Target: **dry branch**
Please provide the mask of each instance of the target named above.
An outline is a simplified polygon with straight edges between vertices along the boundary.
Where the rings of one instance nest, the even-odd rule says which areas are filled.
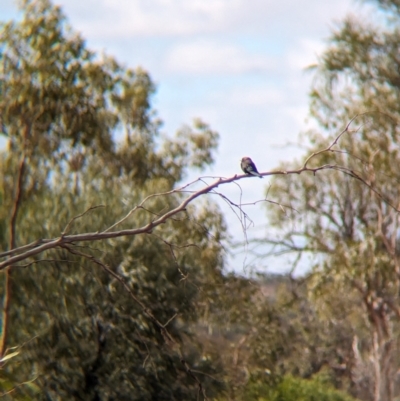
[[[110,230],[124,221],[136,211],[140,209],[144,209],[144,204],[152,198],[157,197],[166,196],[179,193],[186,193],[189,186],[199,182],[203,182],[204,178],[200,178],[179,188],[167,192],[149,195],[140,204],[136,206],[123,218],[112,226],[101,232],[95,232],[70,235],[61,235],[60,237],[51,239],[39,239],[29,244],[1,253],[0,257],[12,256],[0,263],[0,271],[11,265],[41,253],[48,250],[79,242],[96,241],[127,236],[133,236],[141,234],[150,233],[157,227],[163,224],[181,212],[185,211],[188,205],[201,196],[210,193],[215,193],[214,191],[217,187],[235,182],[248,177],[247,175],[242,174],[226,178],[218,177],[212,184],[208,185],[197,191],[189,191],[190,195],[185,198],[177,207],[173,208],[162,214],[156,216],[146,224],[141,227],[114,231]],[[364,179],[355,171],[346,167],[334,164],[326,164],[312,168],[306,166],[313,157],[325,152],[332,152],[332,146],[337,142],[334,141],[332,145],[322,151],[314,153],[309,157],[301,168],[287,171],[282,170],[260,173],[263,176],[284,175],[308,173],[316,174],[317,172],[325,170],[336,170],[355,179],[360,181],[397,212],[400,211],[397,206],[392,204],[371,184]],[[231,202],[229,203],[233,206],[241,207]]]

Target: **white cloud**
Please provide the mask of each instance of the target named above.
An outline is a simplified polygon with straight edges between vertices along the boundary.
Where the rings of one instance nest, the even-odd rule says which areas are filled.
[[[225,100],[225,102],[229,102],[230,105],[243,108],[248,106],[255,107],[267,107],[281,105],[285,102],[285,93],[283,90],[276,88],[258,87],[260,88],[236,88],[231,91]]]
[[[166,61],[166,66],[170,72],[178,73],[201,74],[237,74],[249,72],[264,72],[273,69],[275,65],[274,59],[261,54],[253,54],[240,47],[233,44],[223,44],[216,42],[203,40],[199,40],[189,43],[178,44],[168,53]]]
[[[177,36],[199,33],[220,31],[225,27],[230,14],[238,12],[243,5],[243,0],[140,0],[87,0],[83,2],[75,0],[70,0],[63,5],[68,15],[73,15],[78,19],[74,24],[94,38],[120,38],[130,36],[160,36],[164,35]]]
[[[198,34],[237,32],[256,32],[266,34],[270,34],[278,28],[282,35],[293,35],[297,32],[306,30],[315,32],[322,26],[319,22],[342,15],[349,4],[349,0],[339,0],[331,3],[321,2],[321,0],[195,0],[117,0],[58,0],[69,16],[74,18],[73,24],[93,38],[103,38],[112,39],[130,36],[184,36]]]

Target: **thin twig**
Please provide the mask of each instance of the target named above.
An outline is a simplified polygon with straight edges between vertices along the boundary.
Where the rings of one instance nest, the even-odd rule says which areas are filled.
[[[64,262],[71,263],[71,261],[64,259],[39,259],[23,265],[14,265],[13,268],[25,268],[38,263],[47,262]]]
[[[105,205],[97,205],[89,208],[84,212],[72,218],[68,223],[62,233],[62,236],[64,236],[68,231],[72,223],[79,218],[84,216],[85,215],[89,212],[96,209],[105,207]]]

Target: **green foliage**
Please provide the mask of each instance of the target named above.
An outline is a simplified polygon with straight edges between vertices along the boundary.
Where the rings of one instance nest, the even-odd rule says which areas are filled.
[[[65,141],[75,147],[79,143],[89,146],[95,139],[99,147],[105,149],[111,145],[110,122],[112,128],[112,119],[104,109],[107,93],[112,87],[114,81],[104,65],[93,62],[94,55],[85,48],[83,40],[77,35],[66,35],[64,19],[59,8],[51,6],[48,1],[25,1],[24,6],[24,19],[18,23],[11,22],[3,25],[0,45],[2,64],[1,102],[0,107],[2,117],[3,129],[10,139],[10,149],[15,151],[24,146],[29,147],[32,153],[40,153],[48,159],[52,156],[63,157],[61,144]]]
[[[352,367],[347,364],[352,358],[352,339],[355,331],[342,321],[332,321],[322,315],[314,300],[307,297],[308,291],[307,280],[297,280],[287,276],[264,275],[250,279],[231,276],[225,277],[224,288],[226,292],[219,291],[218,312],[208,320],[209,326],[208,347],[215,346],[222,356],[222,361],[226,375],[227,389],[225,393],[228,399],[251,399],[272,394],[269,390],[274,389],[287,374],[300,378],[318,377],[329,385],[349,390],[348,382]],[[236,294],[234,301],[231,294]]]
[[[287,375],[282,378],[277,384],[273,385],[261,382],[249,383],[242,399],[250,401],[254,400],[255,401],[351,401],[355,399],[340,391],[335,389],[330,385],[322,380],[317,376],[310,379],[302,379]]]
[[[12,400],[23,401],[30,401],[36,398],[40,392],[39,388],[34,382],[20,383],[16,383],[10,380],[0,377],[0,395],[4,401]]]
[[[27,401],[32,399],[39,394],[40,388],[36,384],[34,380],[28,382],[20,383],[16,381],[14,377],[6,372],[5,370],[1,369],[0,372],[0,397],[4,400],[15,400],[22,401],[27,400]],[[2,358],[1,362],[2,364],[7,363],[13,358],[19,354],[17,350],[16,352],[9,353]]]

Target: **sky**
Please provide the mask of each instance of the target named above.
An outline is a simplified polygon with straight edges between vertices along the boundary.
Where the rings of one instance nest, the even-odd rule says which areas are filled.
[[[126,66],[132,68],[140,66],[149,72],[157,87],[153,104],[164,123],[161,131],[171,136],[183,125],[199,117],[220,134],[220,142],[216,164],[206,172],[210,175],[227,177],[240,173],[240,160],[242,156],[250,156],[261,172],[270,171],[281,162],[292,160],[301,153],[292,143],[297,142],[299,133],[305,130],[310,122],[308,118],[308,95],[313,75],[305,69],[317,61],[332,30],[347,15],[369,14],[367,6],[353,0],[132,0],[58,0],[71,26],[84,37],[90,49],[111,55]],[[263,269],[273,273],[286,269],[283,260],[254,261],[243,246],[238,254],[230,256],[229,263],[236,270]],[[240,181],[243,202],[254,202],[265,197],[269,181],[250,178]],[[246,232],[250,238],[268,230],[264,208],[258,205],[246,208],[255,225]],[[228,207],[222,205],[230,231],[236,240],[245,240],[240,223]],[[7,20],[18,15],[13,0],[0,0],[0,20]],[[236,202],[240,201],[240,191],[233,185],[223,188],[223,193]]]

